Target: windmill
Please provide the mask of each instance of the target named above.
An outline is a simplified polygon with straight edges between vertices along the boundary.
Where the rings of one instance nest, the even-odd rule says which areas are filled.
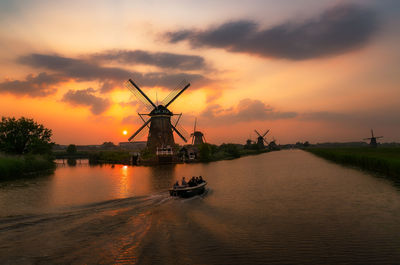
[[[269,142],[268,147],[270,150],[279,150],[279,148],[277,144],[276,145],[276,140],[273,136],[273,140]]]
[[[375,139],[383,138],[383,136],[381,136],[375,137],[372,128],[371,130],[371,137],[369,138],[365,138],[362,140],[370,140],[370,146],[373,147],[377,147],[377,140]]]
[[[257,146],[261,148],[262,148],[266,147],[264,145],[264,141],[267,146],[268,144],[268,143],[265,139],[265,137],[268,133],[270,131],[269,129],[262,135],[256,130],[254,130],[258,136],[257,141]]]
[[[192,140],[192,145],[199,145],[205,143],[206,141],[203,133],[199,131],[196,131],[197,118],[195,118],[195,120],[193,132],[190,136],[191,136]]]
[[[147,148],[154,152],[162,149],[169,148],[170,154],[172,154],[172,148],[175,142],[174,143],[173,131],[181,137],[184,142],[188,142],[186,140],[188,133],[183,128],[178,125],[179,120],[182,114],[175,114],[168,109],[168,107],[191,85],[183,80],[159,105],[155,105],[145,93],[136,85],[132,79],[129,79],[125,84],[127,87],[147,109],[150,112],[146,114],[138,114],[144,123],[128,140],[132,141],[146,126],[149,130],[147,141]],[[178,117],[176,121],[172,125],[171,118]]]

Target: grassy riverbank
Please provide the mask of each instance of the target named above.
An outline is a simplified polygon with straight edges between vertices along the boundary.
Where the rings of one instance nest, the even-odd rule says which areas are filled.
[[[400,148],[396,147],[391,148],[389,147],[385,148],[381,147],[378,148],[364,147],[358,148],[307,148],[304,150],[329,160],[343,164],[348,165],[356,166],[366,170],[383,174],[390,177],[400,177]]]
[[[11,156],[5,155],[0,155],[0,181],[3,180],[15,179],[28,176],[37,175],[46,172],[52,172],[55,168],[55,164],[50,157],[38,155]]]

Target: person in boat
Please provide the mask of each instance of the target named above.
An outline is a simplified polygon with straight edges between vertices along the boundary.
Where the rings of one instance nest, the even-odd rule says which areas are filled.
[[[197,179],[198,178],[193,176],[191,180],[191,183],[188,185],[191,187],[197,186],[199,184],[197,180]]]
[[[179,188],[179,183],[180,182],[176,181],[173,187],[175,189]]]
[[[202,177],[203,176],[199,176],[198,180],[200,180],[198,182],[199,184],[205,182]]]
[[[183,187],[186,187],[188,184],[185,179],[185,177],[183,177],[181,182]]]

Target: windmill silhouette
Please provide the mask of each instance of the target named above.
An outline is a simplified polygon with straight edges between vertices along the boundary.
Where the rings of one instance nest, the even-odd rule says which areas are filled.
[[[369,138],[365,138],[362,140],[370,140],[370,146],[375,147],[377,147],[377,140],[375,139],[383,138],[383,136],[377,136],[379,137],[374,136],[373,130],[371,128],[371,137]]]
[[[179,120],[182,114],[175,114],[168,109],[168,108],[191,84],[183,81],[158,105],[154,104],[146,94],[136,85],[132,79],[129,79],[125,84],[126,86],[147,109],[151,113],[143,114],[138,113],[144,124],[127,140],[132,141],[146,126],[149,130],[147,141],[147,148],[152,151],[158,151],[160,149],[169,148],[170,152],[172,152],[172,148],[175,143],[173,135],[173,131],[181,137],[184,142],[187,142],[186,138],[188,134],[183,128],[178,125]],[[172,125],[171,120],[174,116],[179,118]],[[146,121],[146,116],[149,117]]]
[[[265,147],[264,145],[264,141],[267,146],[268,144],[268,143],[265,139],[265,137],[268,133],[270,131],[269,129],[262,135],[256,130],[254,130],[258,136],[257,141],[257,145],[259,148],[263,148]]]
[[[190,136],[191,136],[192,140],[192,145],[199,145],[205,143],[206,141],[203,133],[199,131],[196,131],[197,118],[195,118],[195,120],[193,132]]]
[[[279,150],[279,148],[277,144],[276,145],[276,140],[273,136],[273,140],[269,142],[268,147],[270,150]]]

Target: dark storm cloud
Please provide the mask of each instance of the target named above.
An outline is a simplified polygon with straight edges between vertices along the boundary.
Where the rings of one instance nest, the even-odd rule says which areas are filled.
[[[124,64],[140,64],[156,66],[162,68],[166,68],[182,70],[197,70],[205,68],[205,61],[203,57],[191,55],[186,55],[170,53],[155,52],[151,52],[140,50],[113,50],[91,55],[88,57],[92,60],[104,62],[105,61],[113,61]]]
[[[110,104],[109,100],[105,99],[102,98],[95,95],[96,90],[92,88],[86,88],[88,89],[79,90],[73,91],[75,90],[69,90],[63,97],[62,101],[69,103],[72,105],[79,106],[86,106],[90,107],[91,112],[96,115],[100,114],[107,110],[107,109],[110,105]]]
[[[7,80],[1,83],[0,84],[0,93],[8,93],[18,95],[26,95],[32,97],[43,97],[56,92],[57,90],[55,85],[65,80],[63,78],[57,75],[50,75],[46,73],[42,72],[35,76],[33,75],[28,75],[25,80]]]
[[[203,31],[197,30],[184,30],[166,33],[166,37],[170,43],[174,43],[186,40],[194,47],[213,47],[222,48],[234,52],[240,52],[253,54],[265,57],[284,58],[294,60],[301,60],[339,54],[361,47],[367,42],[376,30],[378,24],[376,13],[372,10],[355,5],[348,4],[334,7],[322,13],[319,17],[299,22],[286,22],[267,29],[260,29],[256,22],[244,20],[225,23],[217,27],[210,28]]]
[[[229,124],[241,122],[259,121],[268,120],[288,119],[293,118],[297,116],[297,112],[279,112],[268,106],[259,100],[243,99],[235,106],[228,109],[223,109],[221,106],[216,104],[210,105],[201,113],[201,117],[207,120],[215,125],[218,124]]]
[[[153,72],[147,73],[136,72],[116,67],[104,67],[93,62],[80,59],[69,58],[56,55],[36,54],[29,54],[31,55],[19,57],[18,62],[32,67],[45,69],[57,72],[60,75],[66,78],[71,78],[77,81],[91,81],[96,80],[102,83],[101,90],[103,92],[109,91],[115,87],[121,87],[125,81],[132,77],[139,85],[151,87],[158,86],[169,89],[173,89],[180,81],[184,79],[196,83],[197,87],[210,83],[212,81],[199,74],[183,73]]]

